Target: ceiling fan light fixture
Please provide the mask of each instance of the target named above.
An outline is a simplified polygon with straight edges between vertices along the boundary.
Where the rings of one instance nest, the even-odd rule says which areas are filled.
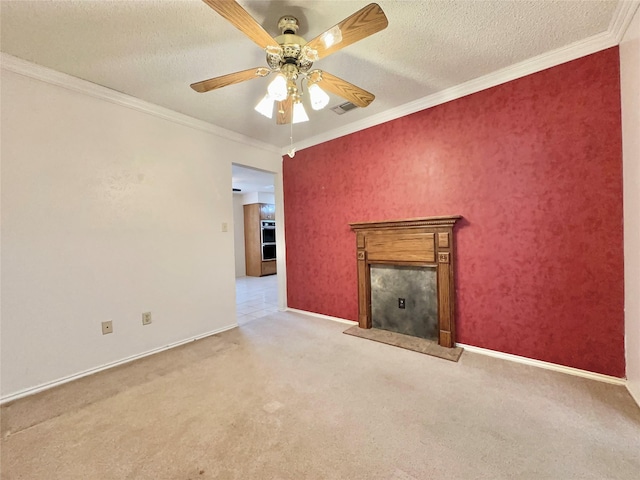
[[[269,85],[267,89],[268,94],[271,98],[276,101],[283,101],[287,98],[288,94],[287,85],[287,80],[284,75],[278,74],[275,78]]]
[[[294,103],[293,108],[293,114],[292,123],[299,123],[309,121],[309,118],[306,112],[302,103],[299,100]]]
[[[259,113],[270,119],[272,118],[273,114],[273,107],[275,100],[267,93],[257,105],[256,104],[255,110]]]
[[[314,110],[320,110],[327,106],[330,100],[330,96],[315,83],[314,84],[309,85],[308,89],[311,105]]]
[[[388,24],[388,19],[378,4],[372,3],[362,8],[322,34],[308,42],[297,34],[299,27],[298,20],[290,14],[279,18],[278,27],[282,34],[274,39],[236,0],[202,0],[212,9],[242,32],[266,52],[267,67],[257,67],[208,79],[191,84],[191,88],[198,93],[203,93],[268,75],[274,73],[275,77],[267,87],[267,95],[253,108],[268,119],[273,117],[274,102],[278,102],[276,120],[278,125],[306,122],[309,118],[301,100],[303,80],[309,88],[310,104],[315,111],[327,106],[330,100],[325,90],[345,99],[353,106],[366,107],[375,99],[374,95],[342,79],[321,70],[309,71],[314,62],[386,28]],[[322,89],[316,83],[322,82]],[[291,157],[296,152],[292,149]]]

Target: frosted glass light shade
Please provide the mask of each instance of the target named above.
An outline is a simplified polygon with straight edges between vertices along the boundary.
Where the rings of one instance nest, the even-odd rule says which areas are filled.
[[[327,93],[322,90],[316,83],[309,85],[308,89],[310,100],[311,105],[314,110],[319,110],[327,106],[329,102],[330,98]]]
[[[299,123],[309,121],[309,118],[306,112],[302,103],[298,101],[298,102],[294,103],[293,108],[293,116],[292,123]]]
[[[269,85],[267,90],[271,98],[277,101],[282,101],[286,99],[288,95],[286,78],[282,74],[278,74],[275,78]]]
[[[273,114],[273,110],[274,100],[269,94],[266,94],[260,102],[256,105],[255,110],[266,117],[271,119]]]

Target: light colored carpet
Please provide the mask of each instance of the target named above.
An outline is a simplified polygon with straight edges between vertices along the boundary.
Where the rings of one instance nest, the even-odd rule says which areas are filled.
[[[17,401],[2,408],[2,479],[350,479],[637,479],[640,471],[640,411],[624,388],[508,362],[466,352],[457,363],[342,334],[342,324],[291,313],[278,313],[248,321],[242,327]]]

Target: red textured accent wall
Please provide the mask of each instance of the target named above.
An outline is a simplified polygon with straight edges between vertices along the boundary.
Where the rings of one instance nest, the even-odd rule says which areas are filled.
[[[464,221],[455,231],[457,244],[456,319],[458,342],[619,377],[624,377],[622,161],[618,48],[613,48],[305,150],[284,159],[284,204],[286,221],[288,306],[295,308],[357,321],[357,284],[355,236],[348,223],[455,214],[464,215]]]

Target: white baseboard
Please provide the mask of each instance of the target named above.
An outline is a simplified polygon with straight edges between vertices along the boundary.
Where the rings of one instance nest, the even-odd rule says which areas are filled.
[[[98,372],[124,364],[194,341],[214,335],[238,327],[236,323],[202,334],[122,359],[55,380],[22,390],[0,398],[0,405],[67,383]],[[524,357],[460,343],[455,344],[470,352],[545,369],[612,384],[627,386],[630,393],[636,402],[640,405],[640,399],[635,396],[640,392],[633,392],[629,387],[626,380],[611,376]],[[292,308],[286,309],[291,312],[350,325],[357,325],[357,322],[340,318]]]
[[[630,394],[639,407],[640,407],[640,384],[628,380],[627,383],[627,388]]]
[[[332,321],[346,324],[351,325],[358,325],[358,322],[353,321],[331,316],[326,315],[297,309],[293,308],[287,308],[286,311],[288,311],[301,314],[318,318]]]
[[[626,380],[624,379],[561,365],[520,356],[460,343],[456,343],[456,346],[462,347],[467,351],[505,360],[541,368],[576,376],[613,384],[626,386]]]
[[[463,348],[468,351],[505,360],[537,367],[572,375],[595,380],[607,383],[626,386],[627,384],[626,380],[624,379],[561,365],[497,351],[460,343],[455,345]],[[288,311],[351,325],[358,325],[358,322],[316,313],[292,308],[287,308]]]
[[[180,346],[181,345],[217,334],[238,327],[237,323],[229,325],[206,333],[198,335],[173,343],[134,355],[71,375],[67,376],[13,393],[0,398],[0,405],[47,390],[52,388],[117,366],[131,362],[138,359]]]

